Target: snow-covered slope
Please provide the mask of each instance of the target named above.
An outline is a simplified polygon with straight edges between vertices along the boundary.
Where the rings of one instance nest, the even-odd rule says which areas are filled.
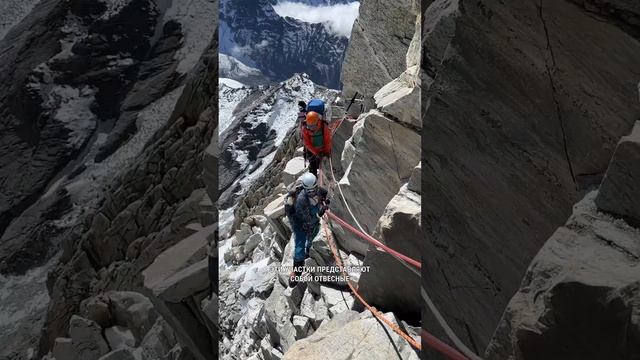
[[[219,76],[222,78],[226,78],[235,80],[243,84],[255,86],[260,85],[266,85],[273,82],[268,78],[259,70],[248,66],[232,56],[223,54],[219,54]]]
[[[270,163],[277,149],[282,143],[287,133],[295,126],[297,115],[297,101],[316,98],[334,99],[338,91],[327,89],[314,83],[307,74],[297,74],[284,82],[267,87],[233,89],[227,86],[221,86],[219,90],[220,128],[220,142],[222,151],[220,163],[220,188],[223,192],[220,199],[220,208],[225,209],[232,206],[234,200],[243,193]]]

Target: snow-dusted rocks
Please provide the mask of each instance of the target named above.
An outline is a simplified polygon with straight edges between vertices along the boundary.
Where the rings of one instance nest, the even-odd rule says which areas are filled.
[[[267,300],[265,305],[267,326],[270,337],[271,343],[277,345],[286,352],[287,349],[292,346],[296,339],[296,331],[289,319],[293,316],[293,312],[289,305],[288,301],[284,301],[284,293],[286,289],[279,282],[275,282],[273,291]]]
[[[156,308],[175,331],[182,344],[189,348],[197,359],[204,360],[213,356],[215,349],[214,335],[209,332],[213,327],[207,324],[208,318],[194,314],[188,304],[197,304],[196,308],[200,311],[200,301],[211,285],[209,280],[208,263],[206,256],[207,236],[217,225],[206,228],[181,241],[158,256],[154,262],[143,272],[144,286]]]
[[[384,360],[398,357],[409,360],[419,360],[418,356],[408,343],[398,335],[385,329],[368,311],[361,314],[354,311],[346,311],[337,315],[332,319],[321,326],[310,336],[295,343],[284,355],[283,360],[305,359],[314,360],[334,359],[341,360],[351,359],[358,360]],[[387,313],[386,317],[393,322],[398,323],[393,314]]]

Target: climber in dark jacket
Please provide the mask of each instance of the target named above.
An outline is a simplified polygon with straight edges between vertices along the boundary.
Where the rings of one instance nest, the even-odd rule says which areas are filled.
[[[289,194],[286,200],[285,207],[285,212],[290,220],[293,229],[295,248],[293,262],[294,270],[291,274],[289,285],[292,287],[298,283],[293,278],[302,274],[301,268],[304,264],[305,259],[309,257],[309,252],[313,240],[320,230],[320,219],[328,208],[330,202],[327,196],[327,190],[318,186],[316,177],[310,173],[305,173],[302,177],[302,189]]]

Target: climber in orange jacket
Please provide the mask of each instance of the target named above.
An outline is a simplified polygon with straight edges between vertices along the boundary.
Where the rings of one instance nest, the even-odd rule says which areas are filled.
[[[304,154],[305,160],[309,160],[309,171],[317,177],[318,176],[317,171],[320,166],[322,157],[331,155],[331,130],[327,123],[318,112],[311,111],[306,114],[306,120],[301,130],[302,141],[304,148]]]

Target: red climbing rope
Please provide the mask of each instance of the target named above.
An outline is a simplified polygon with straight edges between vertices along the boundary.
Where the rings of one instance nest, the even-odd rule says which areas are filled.
[[[356,298],[378,319],[388,325],[391,329],[408,342],[412,346],[418,350],[421,350],[421,344],[401,329],[400,327],[389,320],[374,307],[367,303],[359,293],[356,287],[347,279],[347,283]],[[342,261],[338,253],[330,231],[328,229],[327,223],[324,221],[323,226],[327,240],[328,241],[336,263],[339,267],[342,274],[346,279],[347,275],[345,274]]]
[[[421,269],[421,262],[417,261],[390,248],[384,244],[377,240],[371,236],[358,230],[336,215],[332,212],[328,211],[327,213],[330,218],[334,220],[338,223],[344,228],[348,230],[361,238],[366,241],[376,246],[381,248],[387,252],[396,256],[400,258],[406,262],[420,269]]]
[[[421,334],[422,339],[427,345],[445,356],[449,359],[454,360],[470,360],[459,352],[447,344],[443,342],[424,329],[422,329]]]

